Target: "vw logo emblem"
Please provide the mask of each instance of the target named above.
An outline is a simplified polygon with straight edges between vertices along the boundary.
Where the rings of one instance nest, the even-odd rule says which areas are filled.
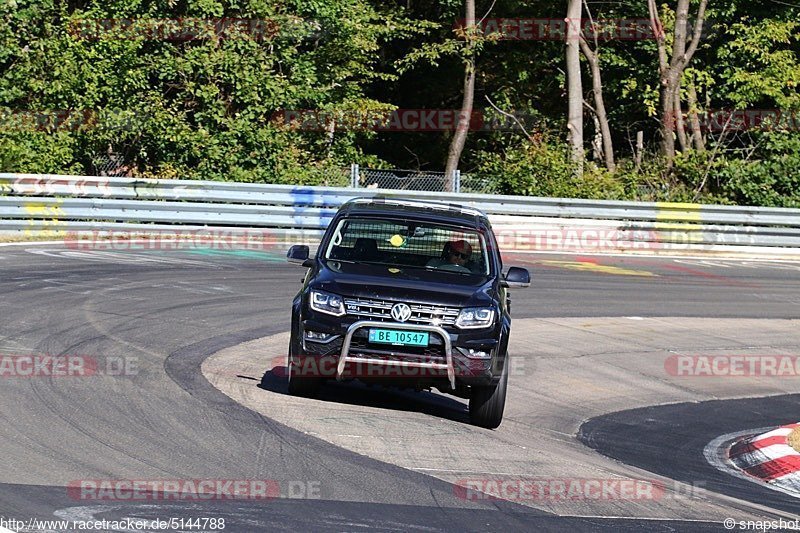
[[[391,315],[396,321],[401,322],[406,322],[410,318],[412,313],[411,308],[407,304],[403,303],[398,303],[393,306],[391,310]]]

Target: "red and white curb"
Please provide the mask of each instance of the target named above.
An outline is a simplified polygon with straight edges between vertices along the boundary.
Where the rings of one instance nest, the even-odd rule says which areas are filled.
[[[773,485],[789,490],[800,492],[800,453],[790,446],[788,442],[788,435],[800,426],[800,422],[779,427],[771,431],[737,442],[729,449],[729,457],[731,462],[747,474]]]
[[[800,498],[800,453],[789,445],[787,436],[800,426],[800,422],[775,428],[765,428],[724,435],[707,444],[704,454],[709,463],[721,470],[733,475]]]

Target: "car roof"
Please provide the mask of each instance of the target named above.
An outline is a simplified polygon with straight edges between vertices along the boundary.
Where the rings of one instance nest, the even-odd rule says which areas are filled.
[[[340,209],[340,213],[347,216],[352,215],[366,215],[411,217],[418,220],[425,220],[474,226],[490,226],[488,218],[484,212],[474,208],[457,204],[423,201],[399,198],[371,197],[360,197],[347,201]]]

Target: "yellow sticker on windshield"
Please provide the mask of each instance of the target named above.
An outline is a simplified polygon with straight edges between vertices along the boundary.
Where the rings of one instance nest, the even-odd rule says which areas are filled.
[[[393,246],[395,247],[399,247],[403,245],[405,243],[405,239],[400,235],[399,234],[395,234],[389,239],[389,243]]]

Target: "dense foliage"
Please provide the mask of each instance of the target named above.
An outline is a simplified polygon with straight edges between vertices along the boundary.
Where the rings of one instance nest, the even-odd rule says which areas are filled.
[[[660,154],[658,51],[653,39],[599,39],[597,49],[617,166],[610,171],[592,148],[596,126],[591,112],[585,115],[587,165],[576,174],[566,142],[564,40],[555,39],[502,39],[497,34],[461,32],[456,22],[464,16],[463,0],[374,1],[365,0],[172,0],[164,4],[139,0],[0,0],[0,171],[93,174],[104,172],[146,177],[228,180],[259,182],[345,184],[348,164],[442,171],[453,131],[374,131],[341,118],[375,116],[393,109],[457,109],[461,106],[466,49],[474,56],[477,72],[474,108],[505,127],[470,131],[460,164],[463,173],[486,179],[501,193],[598,198],[678,200],[800,207],[800,8],[766,0],[710,4],[701,44],[680,84],[684,112],[693,106],[703,120],[703,151],[686,146],[668,168]],[[565,2],[477,1],[477,18],[564,19]],[[597,20],[648,19],[647,1],[591,4],[586,16]],[[766,116],[779,109],[779,120],[741,127],[713,122],[734,109]],[[657,6],[669,41],[676,1],[664,1]],[[286,118],[293,114],[316,119],[304,127]],[[592,99],[589,67],[583,71],[587,102]],[[636,134],[643,131],[644,151],[636,161]],[[504,114],[519,116],[523,128]]]

